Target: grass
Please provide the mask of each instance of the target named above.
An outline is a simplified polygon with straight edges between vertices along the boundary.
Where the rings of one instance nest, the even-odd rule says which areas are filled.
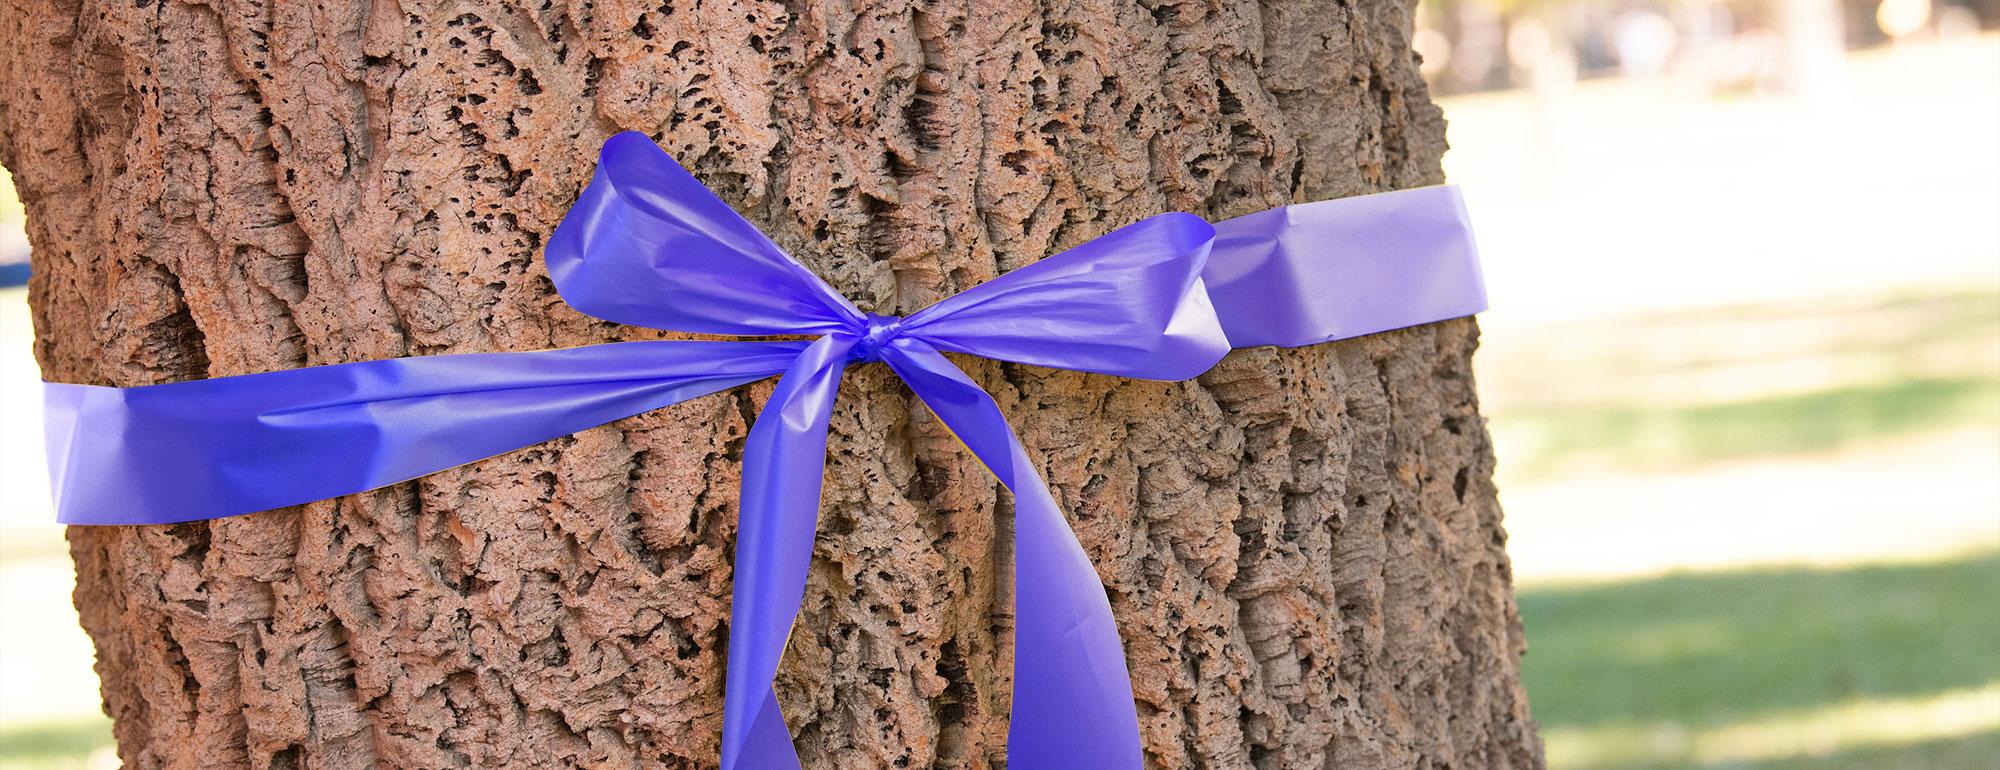
[[[1867,746],[1836,750],[1812,751],[1776,758],[1742,761],[1731,760],[1703,765],[1671,760],[1629,760],[1615,766],[1629,770],[1672,770],[1676,768],[1699,767],[1733,770],[1991,770],[1995,765],[1993,757],[2000,756],[2000,732],[1986,731],[1973,734],[1890,745]],[[1604,765],[1564,762],[1551,754],[1550,767],[1556,770],[1586,770]]]
[[[1644,314],[1584,324],[1557,324],[1526,334],[1493,333],[1478,360],[1482,395],[1508,482],[1577,476],[1603,470],[1672,472],[1739,459],[1819,454],[1937,430],[1977,426],[2000,431],[2000,282],[1882,294]]]
[[[1956,738],[1922,741],[1904,745],[1849,750],[1819,755],[1740,764],[1731,766],[1743,770],[1945,770],[1953,768],[1994,768],[1996,757],[2000,757],[2000,733],[1990,731]]]
[[[1665,469],[1724,460],[1822,452],[1887,438],[1964,424],[2000,425],[2000,377],[1970,376],[1842,385],[1809,392],[1765,396],[1721,403],[1666,406],[1638,403],[1579,408],[1535,407],[1516,410],[1493,418],[1494,432],[1534,447],[1534,452],[1509,459],[1521,465],[1509,471],[1535,476],[1548,476],[1610,465],[1642,469]]]
[[[1649,580],[1522,589],[1518,602],[1531,645],[1523,676],[1549,746],[1551,766],[1571,770],[1596,767],[1830,767],[1844,740],[1856,743],[1852,766],[1892,766],[1902,744],[1943,757],[1992,757],[1974,749],[2000,741],[2000,624],[1992,599],[2000,594],[2000,551],[1926,563],[1875,565],[1836,570],[1770,569],[1675,575]],[[1702,761],[1704,754],[1738,758],[1746,751],[1779,753],[1762,764]],[[1898,718],[1913,724],[1907,730],[1860,741],[1867,725],[1897,724]],[[1944,723],[1960,724],[1962,735],[1926,736],[1921,731]],[[1982,768],[1993,764],[1955,761],[1925,767]]]
[[[0,727],[0,767],[9,770],[79,770],[90,767],[93,755],[112,745],[110,723],[103,719],[76,719]]]

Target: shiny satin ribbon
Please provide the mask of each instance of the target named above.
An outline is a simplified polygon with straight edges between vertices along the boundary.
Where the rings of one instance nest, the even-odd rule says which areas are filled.
[[[1103,587],[1035,466],[989,395],[940,353],[949,351],[1026,364],[1160,380],[1186,380],[1208,369],[1233,347],[1305,345],[1477,313],[1486,304],[1468,219],[1456,189],[1436,187],[1282,207],[1212,225],[1191,214],[1161,214],[1021,268],[900,319],[864,313],[780,249],[641,134],[624,132],[606,141],[597,174],[547,244],[547,269],[563,299],[586,314],[625,324],[708,334],[817,336],[812,342],[650,341],[532,352],[446,355],[353,363],[132,388],[46,384],[47,442],[58,518],[68,524],[160,524],[249,513],[378,488],[773,375],[782,376],[746,440],[734,571],[722,745],[723,770],[793,770],[799,763],[771,685],[805,589],[821,489],[829,414],[846,365],[885,362],[1015,496],[1016,647],[1009,755],[1010,768],[1140,768],[1142,756],[1128,670]]]

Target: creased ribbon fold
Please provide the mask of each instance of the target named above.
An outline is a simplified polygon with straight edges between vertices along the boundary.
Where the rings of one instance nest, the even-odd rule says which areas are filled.
[[[563,299],[585,313],[624,324],[721,335],[818,337],[810,342],[665,341],[616,343],[550,351],[434,356],[354,363],[124,389],[51,383],[46,388],[48,450],[59,519],[70,524],[165,524],[258,511],[374,489],[773,375],[781,376],[745,447],[726,677],[722,758],[724,770],[796,769],[799,763],[771,685],[803,595],[819,504],[829,414],[846,365],[886,363],[1015,497],[1015,671],[1008,765],[1014,768],[1140,768],[1142,755],[1128,672],[1103,585],[1027,454],[993,400],[941,352],[1128,377],[1179,381],[1203,373],[1233,347],[1310,344],[1472,314],[1486,306],[1469,224],[1455,189],[1438,187],[1282,207],[1212,225],[1192,214],[1160,214],[1006,274],[903,318],[866,314],[781,250],[642,135],[625,132],[606,141],[597,174],[551,238],[544,258]]]

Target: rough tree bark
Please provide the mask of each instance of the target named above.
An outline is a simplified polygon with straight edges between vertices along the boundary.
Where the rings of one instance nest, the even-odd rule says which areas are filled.
[[[48,379],[124,386],[397,356],[540,348],[659,336],[582,317],[558,300],[537,253],[591,171],[598,142],[621,128],[650,132],[724,197],[866,310],[901,314],[1113,228],[1170,209],[1223,218],[1279,204],[1440,182],[1444,127],[1409,50],[1410,0],[1240,1],[550,0],[541,3],[11,0],[0,4],[0,160],[15,172],[34,244],[36,351]],[[739,446],[769,383],[692,402],[381,491],[240,518],[176,526],[71,529],[78,607],[98,650],[103,697],[129,768],[711,767],[716,763]],[[1470,365],[1476,326],[1465,319],[1303,350],[1242,350],[1196,382],[1162,384],[965,360],[1016,422],[1103,575],[1125,637],[1150,766],[1165,768],[1523,768],[1542,764],[1517,672],[1522,643]],[[853,369],[836,411],[816,564],[779,686],[809,768],[1002,767],[1010,666],[1009,501],[885,368]]]

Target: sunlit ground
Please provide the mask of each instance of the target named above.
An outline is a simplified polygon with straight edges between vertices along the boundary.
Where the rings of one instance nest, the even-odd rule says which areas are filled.
[[[1553,768],[1994,768],[2000,746],[2000,414],[2000,37],[1855,54],[1832,98],[1707,98],[1678,81],[1586,83],[1554,101],[1514,92],[1450,99],[1452,179],[1465,185],[1480,229],[1494,302],[1478,367],[1495,441],[1530,652],[1525,675]],[[42,496],[38,445],[24,438],[0,445],[0,768],[114,767],[86,640],[75,626],[66,553]],[[36,436],[34,370],[22,291],[0,290],[0,435]]]

